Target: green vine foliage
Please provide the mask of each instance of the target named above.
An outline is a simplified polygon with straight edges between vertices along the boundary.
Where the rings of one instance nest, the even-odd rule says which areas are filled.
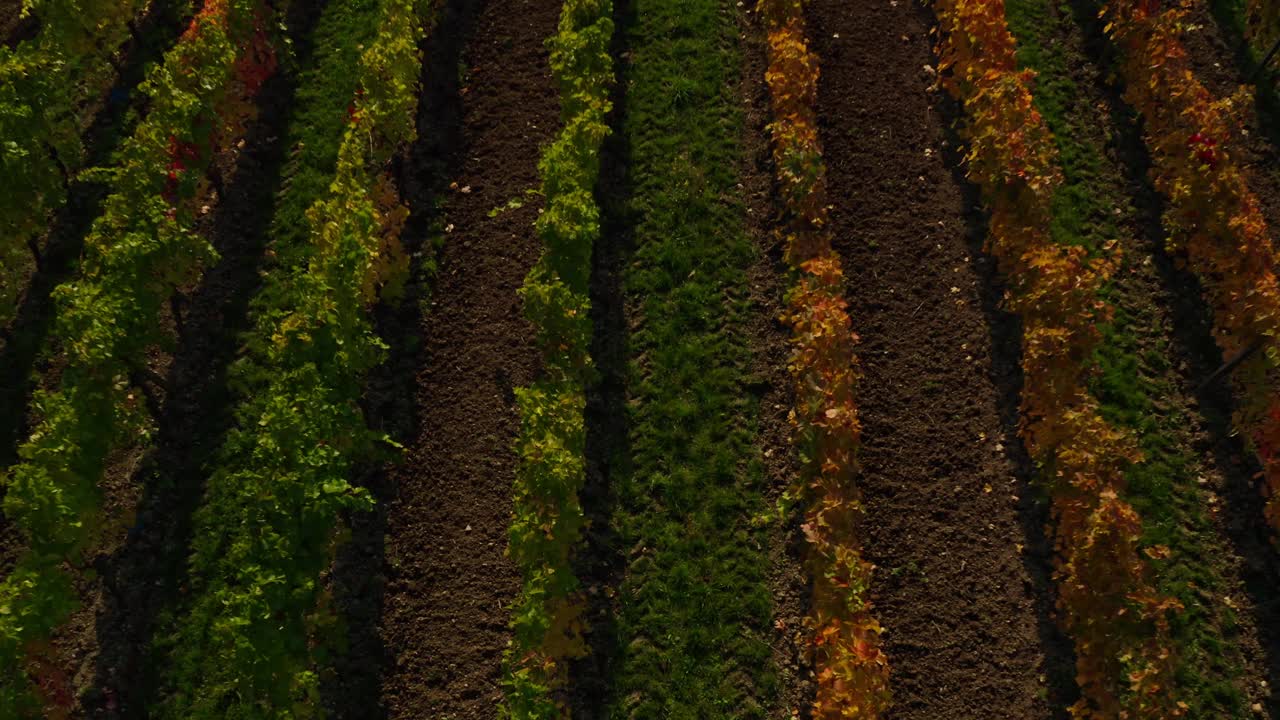
[[[557,33],[550,41],[552,70],[560,86],[564,128],[543,155],[539,166],[546,205],[535,226],[545,251],[520,290],[527,316],[534,324],[544,356],[545,375],[530,387],[515,390],[522,425],[516,446],[520,459],[514,490],[514,516],[510,533],[510,554],[522,572],[524,582],[513,606],[513,639],[506,655],[504,717],[524,719],[564,717],[568,712],[557,702],[556,693],[566,682],[566,661],[583,653],[578,582],[570,566],[571,551],[580,537],[584,517],[578,494],[585,481],[585,388],[594,375],[589,351],[592,333],[588,292],[593,248],[601,232],[600,212],[594,194],[600,171],[600,149],[609,130],[606,120],[614,74],[610,46],[614,30],[611,0],[566,0]]]
[[[65,203],[68,182],[84,163],[85,151],[80,138],[87,122],[83,109],[90,97],[105,90],[113,78],[111,60],[129,35],[129,21],[147,5],[143,0],[25,0],[24,12],[37,12],[42,24],[39,34],[12,47],[0,45],[0,283],[0,324],[11,318],[24,281],[35,259],[27,248],[37,248],[50,214]]]
[[[244,397],[198,513],[190,568],[192,601],[169,639],[166,696],[156,717],[189,720],[205,718],[321,718],[313,629],[316,617],[320,575],[330,556],[331,542],[341,511],[370,509],[373,497],[348,482],[357,462],[377,456],[391,441],[368,428],[359,405],[366,373],[382,360],[386,347],[374,330],[368,312],[384,289],[399,286],[407,265],[387,262],[388,256],[399,257],[397,238],[407,213],[385,174],[393,153],[414,139],[420,53],[430,3],[425,0],[382,0],[377,33],[360,55],[357,87],[329,188],[305,213],[308,243],[288,250],[289,265],[275,268],[254,305],[255,324],[233,376]]]
[[[228,119],[220,114],[236,87],[237,67],[262,31],[265,12],[259,0],[212,0],[140,88],[151,100],[151,111],[122,149],[119,166],[109,171],[110,194],[86,241],[80,277],[54,290],[58,310],[57,335],[64,340],[67,362],[58,388],[37,394],[33,406],[39,422],[19,451],[19,462],[5,476],[4,512],[26,535],[30,549],[0,586],[0,717],[10,717],[31,700],[24,660],[78,604],[63,564],[76,565],[100,525],[98,483],[110,452],[123,444],[145,440],[151,423],[140,393],[131,386],[129,374],[144,367],[146,351],[160,340],[160,309],[178,285],[198,277],[203,265],[216,257],[212,247],[193,232],[196,197],[213,152],[212,133]]]

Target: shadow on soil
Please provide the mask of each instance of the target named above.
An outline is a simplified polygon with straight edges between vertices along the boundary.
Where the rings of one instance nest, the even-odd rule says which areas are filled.
[[[613,18],[615,26],[612,51],[617,79],[610,97],[613,107],[609,122],[612,131],[602,149],[602,169],[596,197],[602,213],[602,233],[594,251],[590,293],[593,334],[591,352],[599,374],[596,383],[588,388],[585,418],[587,481],[580,496],[587,523],[580,550],[573,559],[574,571],[586,593],[587,656],[570,663],[568,704],[574,717],[606,718],[610,702],[610,678],[618,652],[616,590],[621,584],[625,564],[613,521],[615,504],[614,479],[629,472],[629,446],[626,378],[629,353],[629,336],[623,275],[634,246],[631,217],[632,186],[629,170],[630,147],[625,130],[629,71],[627,34],[634,21],[634,0],[615,0]]]

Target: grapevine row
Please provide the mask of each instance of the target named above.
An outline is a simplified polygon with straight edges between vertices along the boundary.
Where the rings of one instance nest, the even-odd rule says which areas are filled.
[[[129,36],[129,23],[147,7],[149,0],[27,0],[25,12],[38,12],[43,28],[38,35],[11,48],[0,44],[0,153],[0,325],[11,317],[30,259],[24,257],[30,248],[31,255],[39,259],[39,238],[46,230],[48,217],[66,202],[68,184],[86,160],[81,137],[85,129],[81,109],[92,95],[102,92],[110,82],[113,55]]]
[[[1278,259],[1260,205],[1233,153],[1232,143],[1241,121],[1239,114],[1250,100],[1242,95],[1218,100],[1193,76],[1187,51],[1179,37],[1188,28],[1186,11],[1133,0],[1113,0],[1106,8],[1107,31],[1120,50],[1120,73],[1126,84],[1124,98],[1144,120],[1144,137],[1152,159],[1151,175],[1158,191],[1168,199],[1164,219],[1170,250],[1186,256],[1189,268],[1198,276],[1214,315],[1214,336],[1226,359],[1259,347],[1264,350],[1248,358],[1232,375],[1242,401],[1233,421],[1250,443],[1263,463],[1267,499],[1265,515],[1272,527],[1280,531],[1280,352],[1274,344],[1280,335],[1280,291],[1275,272]]]
[[[1138,545],[1142,520],[1122,496],[1126,468],[1142,459],[1133,437],[1103,420],[1098,402],[1085,385],[1086,364],[1101,338],[1096,326],[1111,315],[1098,293],[1113,267],[1104,260],[1090,260],[1083,246],[1055,244],[1050,234],[1053,198],[1063,182],[1051,133],[1031,101],[1031,71],[1017,71],[1014,38],[1007,28],[1003,0],[934,0],[942,30],[940,71],[945,87],[966,105],[969,177],[980,187],[990,215],[988,245],[1008,283],[1005,305],[1022,319],[1023,384],[1020,435],[1049,483],[1060,623],[1075,645],[1081,698],[1071,709],[1073,717],[1172,718],[1185,714],[1173,686],[1173,649],[1168,639],[1169,614],[1179,608],[1176,600],[1160,596],[1151,585],[1149,566]]]
[[[370,508],[372,496],[348,482],[357,462],[373,457],[389,440],[368,428],[359,405],[366,373],[380,362],[386,347],[374,331],[368,311],[383,294],[399,286],[408,267],[398,237],[408,214],[388,169],[393,155],[415,138],[421,42],[426,35],[429,3],[424,0],[384,0],[371,6],[378,9],[373,37],[364,44],[354,73],[356,90],[347,114],[330,185],[305,212],[306,244],[296,247],[275,247],[282,260],[254,302],[255,325],[234,376],[245,392],[197,517],[190,568],[191,600],[171,639],[165,697],[158,716],[186,720],[221,717],[274,718],[291,714],[291,708],[319,703],[312,631],[319,600],[319,578],[328,558],[340,511]]]
[[[792,351],[789,366],[796,388],[795,408],[791,414],[794,441],[802,461],[802,477],[794,493],[805,502],[804,533],[809,545],[808,561],[813,579],[811,615],[817,680],[814,718],[878,718],[890,704],[888,660],[881,649],[881,627],[875,619],[868,596],[873,566],[862,557],[860,542],[865,513],[856,482],[860,426],[855,399],[858,375],[854,333],[844,297],[843,271],[830,237],[826,173],[816,122],[819,59],[809,50],[805,33],[804,0],[766,0],[760,5],[768,30],[768,68],[766,75],[772,102],[773,158],[786,211],[786,259],[793,272],[793,285],[787,297],[787,316],[792,328]]]
[[[563,129],[541,158],[542,192],[546,204],[535,225],[545,250],[520,289],[526,313],[537,330],[544,357],[544,376],[531,386],[515,390],[521,422],[517,446],[520,461],[514,488],[514,516],[510,533],[510,554],[523,575],[523,584],[514,604],[513,639],[506,655],[506,715],[515,718],[555,718],[565,715],[552,693],[566,684],[567,659],[582,653],[578,583],[570,565],[570,553],[579,538],[584,518],[578,495],[585,481],[585,427],[586,386],[593,376],[589,287],[593,249],[601,234],[600,211],[593,194],[600,174],[600,149],[609,129],[605,119],[611,107],[608,97],[614,81],[610,45],[613,34],[612,0],[565,0],[557,34],[551,41],[551,68],[560,85]]]
[[[59,335],[65,342],[67,363],[56,390],[38,393],[33,403],[41,420],[19,451],[20,462],[8,473],[4,512],[26,535],[30,549],[0,587],[0,658],[0,710],[26,702],[24,657],[39,650],[40,643],[75,607],[76,599],[63,564],[77,565],[84,550],[94,542],[100,522],[97,484],[112,449],[148,436],[149,415],[130,379],[144,369],[147,349],[162,340],[160,309],[178,286],[193,280],[216,253],[193,231],[206,171],[215,153],[233,143],[253,111],[248,102],[274,70],[277,61],[269,33],[271,14],[258,0],[210,0],[141,88],[153,101],[148,115],[122,150],[120,165],[110,172],[111,194],[86,240],[81,277],[56,289]]]

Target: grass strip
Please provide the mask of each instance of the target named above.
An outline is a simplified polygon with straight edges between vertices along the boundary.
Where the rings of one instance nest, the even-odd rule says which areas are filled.
[[[624,276],[624,290],[633,313],[628,383],[631,465],[614,477],[619,506],[614,516],[627,566],[620,590],[619,655],[613,678],[612,717],[633,719],[682,718],[764,718],[777,688],[766,631],[772,607],[767,589],[764,533],[750,521],[765,509],[762,465],[756,448],[757,400],[745,392],[750,356],[744,316],[750,309],[747,274],[758,253],[746,232],[737,178],[742,163],[739,30],[732,4],[715,0],[634,0],[628,32],[629,83],[623,133],[630,150],[631,218],[637,248]]]

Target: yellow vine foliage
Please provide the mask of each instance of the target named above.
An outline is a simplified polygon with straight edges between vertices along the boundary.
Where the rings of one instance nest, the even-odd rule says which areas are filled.
[[[1188,21],[1184,9],[1154,0],[1112,0],[1103,12],[1108,32],[1121,52],[1120,72],[1126,82],[1125,99],[1142,115],[1155,186],[1168,200],[1164,220],[1171,250],[1184,254],[1189,267],[1199,277],[1215,318],[1214,336],[1226,359],[1259,343],[1264,349],[1235,370],[1232,377],[1243,401],[1235,416],[1236,427],[1251,441],[1262,462],[1267,496],[1265,515],[1272,528],[1280,530],[1280,356],[1274,344],[1280,332],[1280,289],[1276,277],[1277,255],[1257,199],[1232,151],[1241,125],[1240,110],[1251,103],[1247,88],[1232,97],[1217,100],[1194,76],[1186,48],[1180,39]]]
[[[808,563],[814,580],[811,618],[814,657],[818,683],[812,717],[827,720],[843,718],[871,719],[880,717],[890,704],[888,660],[881,648],[881,627],[875,618],[867,595],[874,567],[862,557],[860,541],[864,510],[856,483],[860,426],[855,400],[858,371],[854,348],[857,341],[847,310],[841,264],[832,247],[828,219],[825,169],[816,123],[818,59],[808,48],[803,19],[803,0],[765,0],[759,5],[768,29],[768,65],[766,80],[771,92],[773,153],[787,218],[786,259],[795,272],[795,281],[787,299],[787,318],[792,328],[792,353],[789,366],[796,388],[796,406],[790,416],[803,466],[799,496],[807,503],[803,529],[809,546]]]
[[[1168,614],[1179,608],[1177,601],[1159,596],[1151,585],[1149,567],[1138,545],[1142,520],[1120,496],[1126,467],[1142,459],[1132,436],[1106,423],[1085,383],[1087,360],[1100,340],[1097,325],[1111,314],[1097,293],[1113,268],[1105,261],[1090,260],[1083,248],[1058,245],[1049,234],[1053,195],[1064,182],[1051,132],[1032,103],[1032,72],[1017,70],[1015,40],[1007,28],[1004,0],[934,0],[942,31],[940,45],[942,85],[967,108],[968,175],[980,188],[991,215],[988,245],[1008,283],[1005,305],[1023,320],[1023,383],[1021,435],[1029,453],[1044,470],[1050,482],[1059,622],[1075,644],[1081,699],[1070,709],[1074,718],[1174,719],[1185,713],[1173,690],[1174,659],[1168,636]]]

